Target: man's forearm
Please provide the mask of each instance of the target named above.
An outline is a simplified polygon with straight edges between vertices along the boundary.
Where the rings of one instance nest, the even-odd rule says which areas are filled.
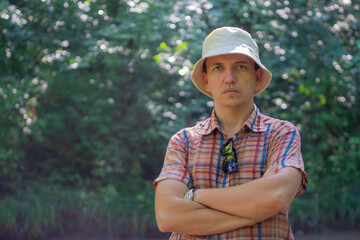
[[[289,206],[292,200],[295,196],[300,184],[301,179],[301,175],[297,169],[291,168],[283,169],[277,174],[264,178],[259,179],[240,185],[228,188],[206,189],[200,189],[195,192],[194,201],[213,209],[247,218],[254,218],[253,220],[258,222],[264,220]]]
[[[210,235],[230,231],[242,227],[251,225],[257,223],[251,218],[241,217],[215,210],[193,201],[183,199],[183,194],[183,190],[173,190],[181,194],[169,194],[168,188],[173,189],[179,187],[180,183],[171,181],[173,180],[165,180],[168,182],[160,183],[156,192],[155,206],[156,212],[156,217],[159,229],[164,232],[176,232],[193,235]],[[184,187],[180,185],[180,189]],[[184,191],[186,191],[186,185]]]
[[[233,187],[225,188],[221,188],[201,189],[197,190],[195,194],[194,201],[213,209],[227,213],[231,213],[235,215],[247,218],[252,218],[256,221],[262,221],[273,215],[277,213],[278,208],[274,208],[271,204],[272,203],[271,196],[266,198],[265,202],[264,196],[269,194],[263,192],[260,194],[256,194],[254,190],[247,187],[243,188],[244,185],[240,185]],[[251,182],[251,185],[255,186],[254,182]]]

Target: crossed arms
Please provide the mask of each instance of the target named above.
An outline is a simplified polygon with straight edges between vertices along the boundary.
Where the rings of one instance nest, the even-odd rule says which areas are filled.
[[[155,206],[156,218],[159,229],[163,232],[176,232],[194,235],[208,235],[226,232],[239,228],[251,225],[263,221],[273,215],[289,207],[300,187],[302,176],[301,170],[291,167],[287,167],[280,169],[275,175],[275,166],[268,169],[262,178],[241,185],[225,188],[199,189],[195,192],[194,201],[185,200],[183,198],[188,188],[185,184],[175,180],[164,180],[159,183],[156,190],[155,201]]]

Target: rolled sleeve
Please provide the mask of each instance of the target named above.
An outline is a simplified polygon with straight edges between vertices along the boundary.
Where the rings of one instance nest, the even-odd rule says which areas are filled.
[[[188,149],[189,145],[185,129],[172,136],[169,142],[166,153],[164,163],[159,176],[155,180],[153,183],[154,192],[155,191],[159,182],[166,179],[170,179],[179,181],[190,187],[191,182],[191,178],[190,174],[188,170]]]
[[[308,176],[304,168],[304,164],[301,152],[301,140],[300,135],[297,129],[291,123],[287,123],[286,127],[283,128],[274,141],[272,145],[272,148],[270,152],[270,160],[271,164],[275,164],[278,166],[278,170],[285,167],[292,167],[296,168],[300,170],[302,174],[302,183],[298,191],[296,196],[298,196],[305,192],[308,185]]]

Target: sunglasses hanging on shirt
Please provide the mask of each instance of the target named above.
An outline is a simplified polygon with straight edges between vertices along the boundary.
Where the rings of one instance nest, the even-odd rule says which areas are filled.
[[[238,171],[238,164],[236,151],[234,147],[233,146],[233,139],[231,138],[223,145],[220,151],[221,151],[221,155],[224,156],[224,159],[222,163],[222,170],[223,170],[225,174],[233,173]]]

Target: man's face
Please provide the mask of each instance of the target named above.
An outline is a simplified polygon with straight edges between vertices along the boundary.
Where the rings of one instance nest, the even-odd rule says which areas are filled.
[[[247,104],[253,104],[253,98],[260,81],[262,72],[261,69],[255,70],[254,61],[250,58],[244,55],[238,54],[226,54],[207,58],[206,63],[207,72],[202,74],[206,90],[212,94],[216,105],[220,104],[229,107]]]

